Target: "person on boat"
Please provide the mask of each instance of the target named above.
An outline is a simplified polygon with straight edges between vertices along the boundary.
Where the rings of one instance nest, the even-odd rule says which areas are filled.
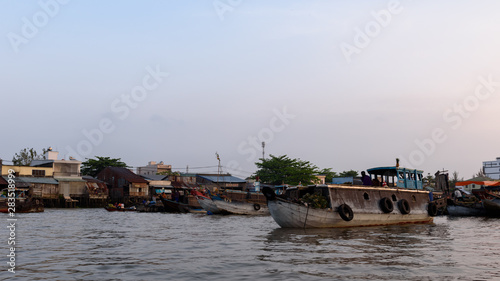
[[[454,193],[455,201],[461,200],[462,199],[462,195],[461,191],[457,188]]]
[[[251,189],[247,188],[247,191],[245,199],[249,200],[250,198],[251,200],[251,195],[250,190]]]
[[[363,183],[363,185],[368,186],[372,186],[372,181],[370,177],[371,176],[366,175],[365,171],[362,171],[361,174],[362,175],[361,179]]]
[[[174,201],[179,202],[180,194],[178,190],[177,189],[174,193]]]
[[[372,181],[372,185],[375,186],[380,186],[380,182],[376,176]]]

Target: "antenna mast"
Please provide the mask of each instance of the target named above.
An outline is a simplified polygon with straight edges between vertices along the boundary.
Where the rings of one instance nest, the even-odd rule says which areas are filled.
[[[262,145],[262,158],[264,161],[265,157],[265,143],[263,140]]]

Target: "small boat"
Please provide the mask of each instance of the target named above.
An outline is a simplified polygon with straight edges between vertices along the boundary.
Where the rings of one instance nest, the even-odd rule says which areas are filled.
[[[449,203],[446,208],[448,215],[453,216],[484,216],[487,214],[486,210],[481,203],[469,204],[462,204],[458,203],[452,204]]]
[[[137,210],[134,206],[126,208],[117,208],[116,206],[110,205],[105,207],[104,207],[107,211],[112,212],[126,212],[137,211]]]
[[[35,197],[28,195],[30,190],[21,188],[15,188],[14,192],[15,198],[15,206],[13,210],[13,207],[9,208],[8,204],[9,202],[8,197],[0,197],[0,213],[23,213],[44,212],[44,206],[42,198]],[[9,190],[10,189],[5,189],[1,191],[7,195],[13,191]]]
[[[488,192],[486,197],[482,199],[483,205],[486,210],[488,216],[493,216],[497,217],[500,216],[500,196],[492,193]]]
[[[270,215],[269,210],[266,205],[255,202],[247,201],[248,202],[237,201],[233,201],[227,198],[224,200],[212,200],[212,201],[220,211],[221,213],[225,214],[248,215]]]
[[[167,199],[160,195],[160,199],[164,207],[165,212],[172,213],[186,213],[190,212],[191,207],[187,204]]]
[[[422,185],[423,171],[403,168],[398,166],[390,167],[379,167],[368,170],[371,179],[372,185],[376,183],[376,186],[345,184],[317,185],[291,188],[287,189],[283,195],[279,195],[270,187],[264,187],[263,192],[267,199],[267,204],[271,215],[278,225],[284,228],[325,228],[371,226],[404,224],[433,223],[433,216],[437,215],[436,205],[430,201],[429,191],[424,190]]]
[[[208,197],[204,195],[196,195],[197,200],[200,205],[206,212],[210,212],[212,214],[219,214],[222,212],[221,211],[213,201],[218,199],[215,198],[219,198],[215,196],[212,198]],[[220,198],[217,200],[220,200],[222,200]]]

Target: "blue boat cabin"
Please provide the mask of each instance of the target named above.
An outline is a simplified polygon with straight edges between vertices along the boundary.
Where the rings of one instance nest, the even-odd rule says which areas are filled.
[[[414,169],[409,169],[395,166],[391,167],[380,167],[369,169],[367,170],[373,182],[379,182],[382,187],[384,182],[390,187],[394,187],[412,189],[423,189],[423,171]]]

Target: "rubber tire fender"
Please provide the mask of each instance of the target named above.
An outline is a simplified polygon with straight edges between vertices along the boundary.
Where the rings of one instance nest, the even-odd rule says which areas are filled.
[[[394,210],[394,206],[393,203],[391,199],[387,197],[385,197],[381,199],[379,203],[380,205],[381,210],[385,213],[390,213]]]
[[[410,205],[408,201],[405,199],[401,199],[398,203],[398,207],[401,213],[404,214],[409,214],[411,211]]]
[[[338,212],[341,218],[346,221],[350,221],[354,218],[354,214],[350,206],[346,204],[341,204],[337,209]]]
[[[259,211],[261,208],[260,204],[256,203],[252,205],[254,206],[253,207],[255,211]]]
[[[427,211],[428,211],[429,216],[433,216],[431,217],[437,216],[438,212],[438,209],[436,203],[432,202],[431,201],[428,205]]]

